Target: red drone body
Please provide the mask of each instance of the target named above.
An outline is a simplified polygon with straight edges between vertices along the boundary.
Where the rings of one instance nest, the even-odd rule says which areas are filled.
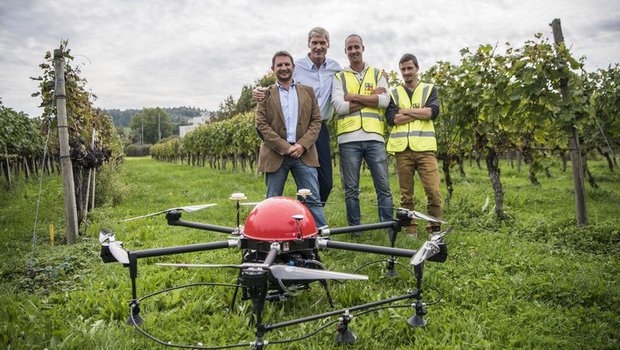
[[[414,218],[444,224],[442,220],[407,209],[397,209],[393,220],[383,222],[342,227],[317,229],[315,219],[306,205],[295,199],[284,197],[274,197],[263,200],[252,209],[241,229],[239,215],[240,201],[247,198],[241,193],[235,193],[229,198],[237,202],[237,219],[235,227],[222,226],[181,220],[181,211],[191,212],[215,205],[208,204],[178,207],[125,220],[126,221],[165,213],[168,225],[185,227],[229,234],[229,239],[178,246],[130,251],[124,248],[111,231],[102,229],[99,238],[101,245],[100,256],[105,263],[118,262],[129,268],[131,291],[130,313],[127,323],[133,325],[142,333],[159,344],[182,348],[196,348],[195,346],[165,342],[145,332],[139,327],[144,320],[140,315],[140,303],[152,296],[186,287],[194,287],[199,284],[191,284],[167,289],[138,298],[137,288],[138,264],[139,259],[215,250],[227,248],[241,249],[243,253],[241,264],[157,263],[161,266],[239,269],[236,284],[200,283],[204,286],[227,286],[235,288],[228,310],[234,310],[238,292],[243,300],[251,300],[253,306],[250,322],[256,326],[255,339],[251,342],[199,348],[217,349],[250,346],[256,350],[261,350],[269,343],[288,343],[306,338],[317,333],[324,327],[298,338],[283,339],[267,341],[263,338],[267,332],[315,320],[338,316],[332,323],[338,322],[336,341],[340,344],[353,344],[357,337],[349,328],[349,323],[353,317],[384,308],[410,306],[415,309],[415,314],[406,321],[411,327],[422,327],[427,324],[423,317],[427,312],[422,301],[423,261],[445,262],[449,253],[443,237],[448,231],[435,235],[416,250],[395,247],[396,234]],[[411,273],[415,279],[415,288],[401,295],[300,318],[277,323],[264,323],[262,317],[266,301],[286,300],[301,291],[309,289],[311,283],[318,282],[324,287],[329,306],[335,308],[328,286],[327,280],[367,280],[368,276],[328,270],[320,258],[318,249],[335,249],[384,255],[389,256],[389,260],[380,260],[362,265],[387,262],[387,276],[395,276],[396,257],[410,258]],[[333,240],[330,235],[368,231],[386,229],[391,247]],[[380,306],[406,300],[413,300],[412,304]],[[349,312],[364,310],[353,315]]]
[[[245,221],[244,232],[244,237],[255,240],[273,242],[279,242],[296,240],[310,238],[317,236],[318,232],[313,216],[307,207],[299,201],[288,197],[273,197],[262,201],[252,210]]]

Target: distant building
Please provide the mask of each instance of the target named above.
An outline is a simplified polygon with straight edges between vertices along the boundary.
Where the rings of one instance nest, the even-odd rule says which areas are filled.
[[[197,117],[194,117],[188,120],[189,125],[180,125],[179,128],[179,135],[180,137],[184,137],[187,133],[193,130],[199,126],[205,124],[211,119],[211,115],[210,112],[206,112],[201,115]]]

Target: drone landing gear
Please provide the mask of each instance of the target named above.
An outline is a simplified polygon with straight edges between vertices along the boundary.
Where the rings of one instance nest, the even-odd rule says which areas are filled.
[[[137,297],[137,289],[136,285],[137,271],[137,259],[133,258],[130,258],[129,269],[131,282],[132,292],[132,299],[129,304],[130,308],[130,314],[127,320],[126,319],[126,324],[134,326],[141,325],[144,321],[140,314],[140,303]]]
[[[126,321],[126,324],[133,326],[141,325],[144,321],[142,317],[140,315],[140,309],[139,305],[140,305],[139,301],[137,299],[133,299],[129,304],[131,313],[130,314]]]
[[[406,321],[412,327],[416,328],[420,328],[426,326],[427,322],[423,317],[427,314],[427,310],[424,307],[424,305],[421,300],[422,296],[422,292],[421,287],[423,279],[423,275],[424,263],[420,263],[419,265],[414,265],[414,272],[415,274],[417,291],[415,307],[415,314]]]
[[[395,261],[396,261],[394,256],[391,256],[389,260],[388,260],[386,276],[391,277],[395,277],[399,274],[394,269],[395,265]],[[390,240],[391,246],[393,249],[395,246],[395,244],[397,233],[400,229],[400,225],[396,229],[392,228],[387,228],[388,234]]]
[[[327,280],[320,280],[320,282],[324,289],[329,303],[332,308],[334,307],[334,304],[333,299],[330,292],[329,287]]]
[[[394,277],[398,276],[398,274],[395,270],[394,268],[395,266],[395,261],[396,261],[394,256],[392,256],[387,262],[387,269],[386,276],[390,277]]]
[[[234,309],[234,305],[235,305],[238,292],[238,291],[240,287],[239,283],[241,282],[242,270],[239,270],[239,273],[237,279],[237,285],[234,290],[231,302],[229,309],[232,312]],[[245,293],[245,288],[244,291]]]
[[[408,325],[415,328],[419,328],[423,327],[427,325],[427,321],[422,317],[427,314],[426,310],[423,306],[422,302],[418,300],[415,304],[415,314],[407,320]]]
[[[264,326],[262,322],[262,315],[268,292],[267,271],[263,270],[259,270],[251,271],[247,270],[243,272],[242,277],[241,277],[244,281],[253,304],[252,319],[251,317],[250,324],[254,319],[256,326],[256,340],[253,344],[253,349],[258,350],[262,350],[266,344],[263,339],[264,331],[265,333]]]
[[[354,332],[349,329],[348,325],[351,321],[351,317],[347,309],[344,315],[340,319],[341,321],[336,328],[338,333],[336,337],[336,342],[339,344],[352,344],[356,342],[357,338]]]

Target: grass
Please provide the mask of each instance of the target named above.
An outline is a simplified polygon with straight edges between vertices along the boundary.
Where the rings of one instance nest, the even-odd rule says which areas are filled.
[[[530,185],[524,169],[523,174],[503,163],[502,175],[508,221],[499,224],[493,215],[492,190],[485,172],[469,164],[466,179],[454,174],[455,194],[444,216],[455,229],[448,239],[450,256],[445,264],[426,264],[425,300],[439,302],[428,307],[427,328],[411,330],[405,321],[414,313],[411,308],[388,309],[354,318],[351,327],[360,339],[353,349],[408,349],[412,348],[455,349],[545,348],[554,349],[612,349],[620,347],[620,259],[620,212],[617,205],[620,194],[620,174],[609,172],[601,161],[589,165],[599,181],[599,189],[585,187],[589,224],[586,228],[576,228],[571,173],[552,168],[554,178],[540,178],[541,187]],[[228,197],[233,192],[245,192],[251,202],[264,198],[265,186],[262,176],[156,162],[147,158],[129,158],[109,186],[122,195],[90,213],[77,245],[59,244],[64,230],[62,183],[58,177],[44,178],[42,196],[38,198],[38,183],[18,182],[13,189],[0,194],[0,349],[133,349],[162,348],[125,324],[131,295],[127,269],[118,264],[103,264],[98,257],[98,232],[101,227],[111,228],[130,250],[222,240],[223,234],[168,226],[162,217],[119,223],[121,219],[181,205],[216,202],[218,206],[183,216],[188,220],[235,226],[235,207]],[[227,310],[232,290],[226,287],[202,287],[186,288],[148,298],[141,306],[146,329],[164,340],[186,344],[219,345],[251,341],[255,335],[247,323],[252,304],[238,301],[234,310]],[[161,261],[223,263],[238,263],[240,253],[233,249],[141,261],[138,280],[138,296],[182,284],[210,282],[233,283],[237,275],[232,271],[161,268],[153,263]],[[332,284],[332,295],[340,308],[401,294],[414,287],[414,280],[403,267],[398,266],[399,278],[385,278],[383,264],[372,264],[358,272],[370,275],[370,281]],[[314,287],[290,301],[266,305],[265,321],[279,322],[330,310],[321,287]],[[349,272],[380,257],[367,254],[330,250],[320,252],[329,269]],[[334,349],[334,324],[314,337],[287,345],[271,345],[269,349]],[[343,195],[339,180],[335,175],[335,187],[325,212],[332,227],[346,225]],[[368,171],[364,173],[361,189],[362,217],[366,224],[377,219],[374,192]],[[268,340],[301,336],[328,322],[320,321],[266,334]],[[349,235],[333,236],[338,240],[387,245],[386,233],[377,230],[352,239]],[[397,247],[416,249],[423,241],[398,235]],[[56,246],[49,245],[49,224],[55,226]],[[36,201],[41,201],[36,229],[34,223]],[[295,191],[290,180],[285,192],[291,196]],[[392,192],[397,195],[396,177],[392,174]],[[487,196],[492,203],[482,211]],[[242,218],[251,208],[243,207]],[[415,193],[420,203],[422,193]]]

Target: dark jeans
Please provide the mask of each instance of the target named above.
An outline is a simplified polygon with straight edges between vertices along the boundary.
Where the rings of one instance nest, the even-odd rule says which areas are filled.
[[[320,167],[318,169],[318,177],[320,201],[323,203],[327,202],[333,186],[333,178],[332,163],[329,132],[325,121],[323,123],[320,132],[315,144],[317,150]]]

